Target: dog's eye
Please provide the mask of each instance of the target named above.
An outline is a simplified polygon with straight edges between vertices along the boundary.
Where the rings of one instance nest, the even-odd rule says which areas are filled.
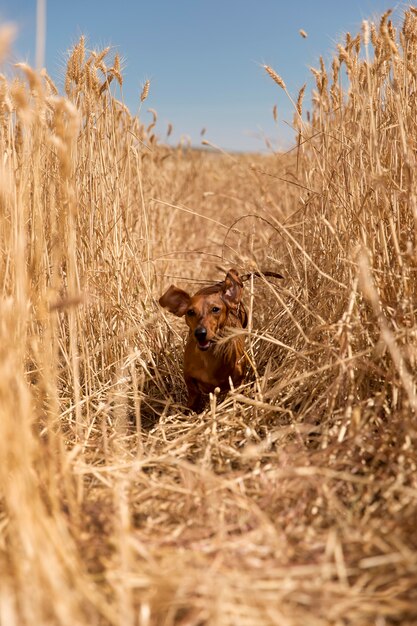
[[[215,306],[213,307],[212,308],[212,312],[215,313],[219,313],[221,309],[219,307]]]
[[[193,309],[189,309],[186,314],[187,314],[188,317],[192,317],[195,316],[195,311]]]

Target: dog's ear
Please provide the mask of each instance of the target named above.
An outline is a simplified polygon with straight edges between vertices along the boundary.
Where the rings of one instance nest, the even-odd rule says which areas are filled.
[[[222,296],[224,301],[233,308],[239,304],[241,300],[243,288],[243,284],[239,276],[238,272],[234,269],[230,269],[227,273],[224,281],[222,290],[223,294]]]
[[[170,312],[179,317],[184,316],[190,303],[191,298],[189,294],[183,290],[173,285],[171,285],[167,291],[160,297],[159,302],[162,307],[167,308]]]

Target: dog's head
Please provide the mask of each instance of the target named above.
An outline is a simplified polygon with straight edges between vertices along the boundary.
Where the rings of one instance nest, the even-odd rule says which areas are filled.
[[[159,300],[160,305],[179,317],[185,316],[185,320],[200,350],[206,351],[213,345],[223,329],[228,323],[230,312],[237,326],[245,327],[247,320],[246,312],[241,302],[243,285],[236,270],[230,269],[227,273],[224,281],[202,289],[192,296],[172,284]]]

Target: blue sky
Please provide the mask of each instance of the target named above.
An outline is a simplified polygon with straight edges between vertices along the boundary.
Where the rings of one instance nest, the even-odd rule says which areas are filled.
[[[125,60],[123,98],[133,113],[137,111],[142,83],[149,78],[151,82],[149,97],[140,114],[145,123],[152,118],[146,110],[151,107],[157,110],[159,135],[163,140],[169,121],[175,127],[171,142],[176,142],[181,135],[189,137],[194,145],[201,143],[200,130],[206,129],[205,138],[224,149],[254,151],[265,150],[265,136],[278,148],[289,147],[293,134],[286,122],[291,123],[293,112],[285,95],[263,71],[261,64],[269,64],[282,76],[291,94],[296,96],[303,83],[310,80],[309,66],[317,66],[320,54],[329,61],[336,44],[347,30],[356,35],[363,19],[380,15],[388,8],[401,6],[385,0],[292,0],[118,0],[47,0],[47,28],[45,65],[53,78],[62,85],[66,53],[82,34],[86,35],[88,48],[99,49],[112,44]],[[15,22],[19,29],[12,60],[23,60],[35,64],[36,0],[0,0],[0,20]],[[279,124],[273,122],[272,109],[277,104]],[[305,40],[299,34],[299,28],[309,33]]]

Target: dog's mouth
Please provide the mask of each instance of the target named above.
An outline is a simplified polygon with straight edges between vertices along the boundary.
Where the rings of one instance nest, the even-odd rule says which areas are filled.
[[[203,351],[204,351],[208,350],[213,342],[211,341],[213,340],[207,340],[205,341],[197,341],[198,348]]]

